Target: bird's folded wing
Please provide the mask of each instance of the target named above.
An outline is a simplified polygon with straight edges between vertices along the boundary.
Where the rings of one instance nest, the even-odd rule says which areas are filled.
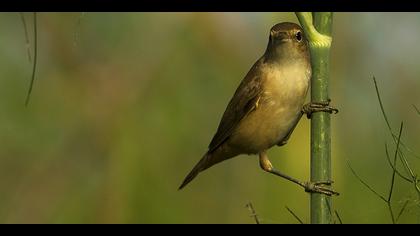
[[[255,109],[261,93],[261,82],[259,77],[257,76],[259,68],[258,61],[251,69],[241,83],[229,103],[224,113],[216,133],[211,142],[209,146],[209,152],[211,153],[228,139],[242,119]]]

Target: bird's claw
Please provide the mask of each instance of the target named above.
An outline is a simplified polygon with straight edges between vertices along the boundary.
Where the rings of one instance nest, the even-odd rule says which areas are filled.
[[[338,197],[339,193],[333,190],[329,187],[333,182],[334,181],[318,181],[316,182],[307,182],[304,184],[305,192],[309,192],[316,193],[324,194],[328,196],[337,195]]]
[[[313,113],[318,112],[322,112],[320,111],[331,113],[329,114],[334,114],[338,113],[338,109],[335,108],[329,105],[331,101],[331,99],[326,100],[328,101],[316,102],[312,102],[304,105],[302,109],[302,114],[306,114],[308,119],[310,119]]]

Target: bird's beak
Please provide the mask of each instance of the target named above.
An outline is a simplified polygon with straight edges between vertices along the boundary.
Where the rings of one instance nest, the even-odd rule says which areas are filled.
[[[279,41],[282,43],[288,42],[292,40],[289,38],[283,38]]]

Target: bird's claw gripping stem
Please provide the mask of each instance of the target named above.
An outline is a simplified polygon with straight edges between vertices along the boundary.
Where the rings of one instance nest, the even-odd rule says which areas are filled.
[[[335,195],[339,196],[339,193],[333,190],[329,187],[333,182],[334,181],[319,181],[315,182],[305,182],[303,186],[306,192],[311,192],[323,194],[330,196]]]
[[[304,105],[302,109],[302,114],[306,114],[308,119],[310,119],[313,113],[318,112],[327,112],[331,114],[335,114],[338,113],[338,109],[335,108],[329,105],[331,101],[331,99],[326,100],[328,101],[316,102],[311,102],[307,104]]]
[[[304,188],[306,192],[318,193],[323,194],[330,196],[335,195],[339,195],[339,193],[333,190],[329,187],[334,182],[330,180],[326,181],[306,182],[304,182],[300,181],[294,178],[284,174],[281,172],[273,168],[273,166],[268,158],[266,151],[260,152],[259,159],[260,166],[263,170],[270,173],[288,180],[297,184]]]

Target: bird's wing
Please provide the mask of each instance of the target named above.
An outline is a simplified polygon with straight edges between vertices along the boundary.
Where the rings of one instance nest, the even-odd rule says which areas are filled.
[[[224,113],[216,133],[211,142],[209,146],[209,152],[212,152],[228,139],[237,126],[241,120],[256,108],[258,101],[260,97],[261,89],[260,73],[256,73],[260,70],[260,61],[257,61],[242,81],[228,105]]]

